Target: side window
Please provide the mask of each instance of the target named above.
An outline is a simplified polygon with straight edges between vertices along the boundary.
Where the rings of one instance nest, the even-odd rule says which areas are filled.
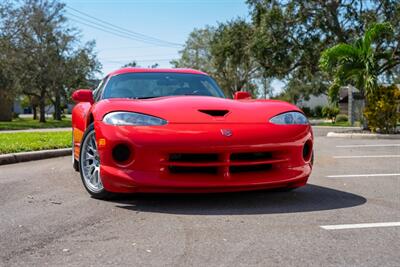
[[[105,77],[100,83],[97,88],[93,91],[93,95],[94,99],[96,102],[99,101],[102,94],[103,89],[105,85],[106,81],[108,77]]]

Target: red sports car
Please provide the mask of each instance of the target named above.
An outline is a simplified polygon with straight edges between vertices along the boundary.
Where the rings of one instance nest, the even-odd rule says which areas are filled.
[[[93,92],[89,90],[76,90],[72,97],[77,103],[73,110],[72,118],[73,130],[73,164],[75,169],[80,172],[83,184],[89,193],[96,198],[106,198],[113,193],[154,192],[183,192],[188,193],[234,191],[276,188],[292,189],[305,185],[312,169],[313,153],[313,134],[307,119],[299,108],[286,102],[270,100],[253,100],[247,92],[237,92],[233,99],[226,98],[216,82],[205,73],[190,69],[159,69],[125,68],[107,75]]]

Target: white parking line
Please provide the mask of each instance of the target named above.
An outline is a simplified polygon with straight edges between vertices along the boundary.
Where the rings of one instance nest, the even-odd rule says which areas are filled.
[[[356,156],[333,156],[333,158],[338,159],[342,159],[359,158],[400,158],[400,155],[360,155]]]
[[[372,223],[352,224],[345,224],[335,225],[331,225],[319,226],[322,228],[326,230],[333,230],[352,229],[368,228],[385,227],[395,227],[400,226],[400,222],[385,222],[381,223]]]
[[[331,175],[325,176],[328,178],[343,178],[360,177],[379,177],[396,176],[400,176],[400,173],[396,173],[392,174],[359,174],[341,175]]]
[[[361,144],[362,145],[338,145],[335,147],[340,148],[349,148],[366,147],[400,147],[400,144],[370,144],[365,145]]]

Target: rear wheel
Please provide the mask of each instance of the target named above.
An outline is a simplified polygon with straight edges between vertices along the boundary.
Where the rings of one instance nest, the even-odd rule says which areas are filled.
[[[101,199],[109,198],[112,194],[105,190],[101,179],[100,170],[100,161],[95,135],[94,125],[92,123],[87,129],[83,137],[80,149],[79,164],[79,170],[81,175],[82,181],[86,189],[93,197]]]

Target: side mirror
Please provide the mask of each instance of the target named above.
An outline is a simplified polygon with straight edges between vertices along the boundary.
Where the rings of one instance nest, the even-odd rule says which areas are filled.
[[[93,94],[91,90],[87,89],[78,89],[72,94],[72,98],[75,102],[79,103],[80,102],[88,102],[92,104],[94,103]]]
[[[251,97],[250,93],[242,91],[237,91],[236,93],[235,91],[234,98],[235,100],[246,99],[250,99]]]

